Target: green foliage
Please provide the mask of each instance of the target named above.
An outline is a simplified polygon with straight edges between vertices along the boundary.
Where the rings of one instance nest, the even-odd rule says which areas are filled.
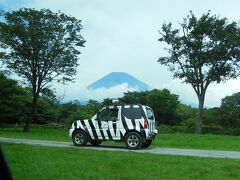
[[[179,103],[177,107],[177,116],[180,122],[182,122],[188,119],[189,118],[195,117],[197,110],[197,109],[190,106],[191,105],[187,105],[180,103]]]
[[[20,120],[24,120],[27,115],[30,111],[29,105],[31,101],[31,98],[22,87],[18,85],[16,81],[11,79],[8,79],[4,74],[0,73],[0,122],[3,123],[16,123],[20,121]]]
[[[78,120],[83,119],[81,120],[85,119],[89,119],[96,113],[93,108],[85,106],[86,107],[80,107],[67,118],[65,123],[69,126],[75,121]]]
[[[226,96],[226,97],[222,99],[221,108],[220,106],[221,113],[222,117],[221,115],[222,122],[221,123],[224,127],[235,128],[240,128],[240,92],[236,93],[235,93],[230,96]]]
[[[189,117],[191,118],[183,119],[185,120],[181,122],[180,126],[184,127],[182,129],[184,130],[181,132],[194,133],[195,131],[195,124],[196,120],[195,117]]]
[[[157,122],[162,124],[171,125],[179,123],[177,119],[177,107],[179,103],[178,99],[178,95],[172,94],[171,93],[169,90],[165,89],[160,90],[156,89],[153,90],[148,92],[146,98],[148,99],[147,100],[146,104],[150,106],[153,109]]]
[[[204,109],[203,120],[203,124],[209,126],[221,125],[221,112],[220,108],[215,107],[217,108]]]
[[[57,116],[58,114],[57,105],[50,99],[43,97],[40,96],[38,101],[37,104],[37,119],[32,123],[45,124],[51,122],[57,122]]]
[[[10,79],[8,79],[5,75],[1,74],[0,75],[0,98],[1,96],[0,103],[0,122],[3,123],[23,123],[28,117],[29,119],[29,115],[31,112],[31,91],[29,87],[24,88],[17,84],[17,81]],[[57,109],[57,105],[56,98],[54,94],[54,92],[49,89],[47,90],[45,89],[41,95],[37,104],[38,109],[37,114],[37,120],[33,122],[36,123],[41,123],[56,122],[57,114],[58,113]]]
[[[113,99],[109,98],[107,98],[102,100],[104,101],[101,103],[103,106],[108,106],[114,104],[112,103]]]
[[[227,134],[227,131],[225,130],[224,129],[221,125],[204,125],[202,131],[204,134],[209,134],[207,133],[216,134]]]
[[[90,109],[95,113],[96,113],[102,108],[102,104],[97,101],[93,100],[90,99],[86,105],[87,110],[88,109]]]
[[[72,114],[76,112],[79,106],[78,104],[71,101],[66,103],[60,104],[59,103],[58,110],[58,122],[60,122],[64,123],[67,119]]]
[[[129,92],[123,94],[125,95],[121,98],[119,98],[120,103],[127,104],[146,104],[147,100],[146,96],[148,92],[147,91],[143,92],[145,91],[139,92],[135,91],[133,92],[127,91]]]
[[[236,93],[235,93],[230,96],[225,96],[227,97],[223,98],[221,104],[221,108],[224,108],[230,110],[228,109],[233,109],[237,111],[240,111],[240,92]]]
[[[80,105],[79,103],[75,102],[69,102],[64,104],[60,104],[59,112],[60,116],[59,117],[59,121],[64,123],[69,126],[73,123],[71,122],[81,119],[89,119],[95,114],[102,108],[102,104],[94,100],[89,100],[87,104],[85,105]]]
[[[48,88],[44,88],[40,95],[38,100],[37,103],[37,111],[36,116],[37,118],[32,122],[34,123],[41,124],[45,124],[51,122],[57,122],[58,118],[57,120],[59,114],[57,113],[59,112],[58,107],[59,107],[59,103],[56,96],[55,97],[54,91]],[[26,88],[26,93],[31,99],[31,88],[27,87]],[[31,103],[29,103],[28,106],[29,109],[31,109]]]

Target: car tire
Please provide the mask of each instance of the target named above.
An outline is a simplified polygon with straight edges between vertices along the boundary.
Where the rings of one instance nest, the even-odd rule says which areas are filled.
[[[140,135],[136,132],[130,132],[126,135],[125,139],[125,143],[127,148],[132,149],[137,149],[141,148],[142,144],[142,139]]]
[[[142,148],[147,148],[152,144],[152,140],[147,140],[142,144]]]
[[[81,130],[78,130],[74,132],[72,138],[72,140],[75,146],[82,146],[86,145],[86,144],[88,141],[88,137],[85,131]]]
[[[100,145],[102,142],[101,140],[91,140],[93,139],[89,140],[89,141],[91,145],[96,146]]]

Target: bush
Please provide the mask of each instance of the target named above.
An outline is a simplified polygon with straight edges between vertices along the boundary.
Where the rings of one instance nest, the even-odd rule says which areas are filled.
[[[240,136],[240,128],[230,128],[226,130],[226,134],[230,135],[239,136]]]
[[[172,127],[173,126],[163,125],[159,125],[157,128],[159,133],[173,133],[174,131]]]
[[[226,132],[224,128],[222,126],[218,125],[203,125],[202,129],[202,133],[205,134],[226,134]]]
[[[180,126],[185,127],[182,129],[185,129],[185,132],[192,133],[196,132],[195,131],[196,123],[196,119],[192,117],[193,118],[189,118],[183,121],[180,125]]]

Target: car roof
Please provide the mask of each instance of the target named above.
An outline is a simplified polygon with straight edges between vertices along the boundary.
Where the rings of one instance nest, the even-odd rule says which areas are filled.
[[[125,104],[123,105],[112,105],[106,106],[106,108],[113,109],[118,108],[116,107],[130,108],[136,108],[145,107],[149,107],[144,105],[138,104]]]

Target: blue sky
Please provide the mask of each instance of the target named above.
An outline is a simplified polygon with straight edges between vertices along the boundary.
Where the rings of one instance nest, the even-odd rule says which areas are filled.
[[[29,7],[39,9],[44,8],[48,8],[54,11],[60,10],[65,13],[76,17],[82,20],[83,29],[82,34],[86,41],[86,47],[82,49],[82,53],[79,57],[79,67],[75,83],[71,83],[65,86],[54,84],[58,95],[64,94],[65,100],[82,99],[100,99],[108,97],[119,97],[127,88],[126,84],[108,90],[102,89],[95,91],[86,90],[87,86],[105,75],[112,72],[126,72],[155,88],[168,88],[174,93],[180,95],[180,99],[189,102],[197,103],[196,95],[190,85],[187,85],[176,79],[172,79],[171,74],[166,68],[157,63],[158,57],[166,55],[166,53],[163,49],[164,45],[157,41],[159,37],[158,31],[164,22],[172,22],[176,28],[188,14],[191,9],[197,17],[210,10],[214,14],[236,21],[240,21],[240,1],[236,0],[221,1],[213,0],[209,1],[205,0],[186,0],[182,1],[170,0],[166,1],[156,0],[93,0],[89,1],[83,0],[22,0],[18,1],[10,0],[0,0],[0,8],[7,10],[13,10],[22,7]],[[222,98],[233,93],[240,91],[240,79],[235,80],[231,80],[226,83],[210,85],[206,95],[206,104],[208,107],[219,106]]]

